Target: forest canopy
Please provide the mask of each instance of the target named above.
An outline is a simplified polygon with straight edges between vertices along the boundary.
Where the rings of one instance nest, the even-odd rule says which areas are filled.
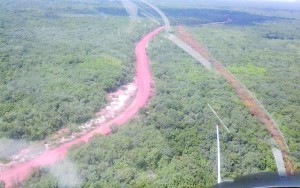
[[[72,147],[68,152],[67,157],[54,165],[33,169],[30,177],[23,182],[14,182],[17,187],[156,187],[209,187],[217,183],[216,125],[221,123],[208,106],[212,106],[230,131],[226,131],[223,126],[219,126],[220,131],[222,180],[233,179],[240,176],[261,172],[277,171],[271,148],[275,146],[271,135],[240,99],[233,88],[221,75],[207,69],[168,39],[165,32],[161,32],[152,39],[147,46],[147,53],[151,62],[150,67],[153,80],[152,84],[153,94],[146,106],[142,107],[134,117],[122,127],[112,126],[113,134],[104,136],[96,135],[87,143],[81,143]],[[93,1],[77,0],[55,1],[33,0],[26,1],[18,0],[19,4],[6,0],[0,8],[0,139],[10,144],[3,150],[8,150],[18,143],[17,149],[42,140],[65,127],[78,127],[95,116],[96,112],[107,104],[106,95],[123,85],[133,81],[136,61],[134,51],[136,43],[146,34],[159,26],[157,16],[153,21],[143,14],[138,14],[138,19],[130,18],[121,3],[116,1]],[[205,50],[222,64],[247,86],[276,121],[286,140],[290,150],[290,157],[300,166],[299,138],[300,126],[300,87],[299,83],[300,35],[299,31],[300,12],[285,10],[239,9],[220,7],[205,8],[201,7],[187,8],[162,7],[162,11],[170,18],[174,31],[177,25],[184,25],[185,29],[201,42]],[[0,156],[1,164],[10,162],[8,156]],[[15,142],[9,138],[19,140],[24,142]],[[146,6],[144,11],[151,11]],[[0,188],[4,184],[0,180]]]
[[[134,66],[134,43],[148,30],[154,26],[150,23],[145,25],[136,23],[132,28],[128,27],[130,20],[125,17],[111,17],[89,14],[83,17],[70,12],[67,5],[56,1],[53,7],[46,3],[30,2],[26,3],[22,2],[15,4],[11,2],[5,2],[7,6],[1,6],[0,17],[0,94],[0,137],[33,140],[41,140],[63,127],[79,125],[94,117],[94,113],[106,104],[106,94],[133,80]],[[77,9],[86,10],[87,4],[75,3],[68,4]]]

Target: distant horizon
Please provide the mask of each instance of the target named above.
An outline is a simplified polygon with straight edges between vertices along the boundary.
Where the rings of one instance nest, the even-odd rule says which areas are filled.
[[[200,1],[200,2],[197,0],[187,0],[187,2],[205,3],[210,3],[223,2],[230,3],[234,2],[247,3],[255,2],[256,3],[273,3],[271,2],[278,3],[300,3],[300,0],[220,0],[204,1]],[[180,0],[148,0],[151,1],[157,1],[161,3],[168,2],[183,2]]]
[[[166,5],[175,6],[179,6],[190,7],[199,6],[208,8],[217,7],[236,7],[240,8],[244,7],[251,8],[258,8],[277,9],[296,10],[300,10],[300,0],[212,0],[210,1],[206,0],[202,1],[194,0],[187,0],[183,2],[180,0],[147,0],[149,1],[162,6]]]
[[[231,0],[233,1],[237,1],[242,2],[240,1],[248,2],[246,1],[250,2],[254,2],[253,1],[261,3],[267,2],[272,3],[272,2],[277,3],[277,2],[284,3],[296,3],[300,2],[299,0]]]
[[[253,2],[251,1],[265,2],[299,2],[299,0],[235,0],[238,1],[246,1]]]

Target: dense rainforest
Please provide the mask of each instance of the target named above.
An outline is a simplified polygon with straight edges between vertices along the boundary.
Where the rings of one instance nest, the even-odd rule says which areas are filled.
[[[147,49],[151,64],[155,94],[133,119],[125,125],[114,130],[114,134],[107,136],[96,135],[89,143],[76,145],[70,150],[66,159],[52,166],[33,169],[33,174],[24,183],[15,182],[16,187],[87,187],[209,187],[217,182],[216,165],[216,126],[219,122],[207,105],[210,104],[217,112],[229,129],[229,133],[220,125],[222,164],[222,180],[233,179],[239,176],[259,172],[277,171],[271,149],[273,143],[270,135],[259,120],[254,117],[240,100],[231,86],[220,75],[206,69],[190,56],[172,43],[161,33],[152,39]],[[16,5],[7,1],[1,8],[0,19],[0,138],[22,138],[30,140],[41,140],[62,127],[76,127],[94,116],[94,112],[105,105],[105,95],[133,79],[135,62],[134,53],[135,42],[158,25],[150,22],[148,18],[141,14],[138,20],[130,19],[120,3],[101,1],[49,1],[31,0],[28,2],[22,1]],[[162,9],[169,17],[173,25],[185,25],[187,30],[199,40],[210,54],[221,62],[250,89],[272,115],[285,136],[291,151],[292,158],[300,165],[299,139],[297,135],[300,130],[299,70],[300,48],[299,22],[300,16],[297,12],[256,9],[252,11],[244,10],[189,8],[165,8]],[[209,25],[210,22],[225,22],[228,18],[232,21],[225,24]]]

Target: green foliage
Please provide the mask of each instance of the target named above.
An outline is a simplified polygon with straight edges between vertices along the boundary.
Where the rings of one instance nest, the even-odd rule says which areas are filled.
[[[58,188],[58,183],[54,176],[50,174],[49,175],[49,170],[39,168],[35,168],[34,170],[33,168],[32,174],[30,180],[31,181],[26,181],[22,186],[22,187],[27,188],[43,188],[41,187],[48,188]]]
[[[252,116],[249,111],[241,102],[229,84],[218,75],[205,69],[189,56],[165,38],[157,35],[148,48],[152,63],[151,67],[155,83],[156,95],[146,107],[141,110],[137,119],[118,129],[112,126],[115,133],[107,137],[95,136],[88,144],[75,146],[68,154],[68,158],[78,169],[79,175],[83,182],[82,187],[208,187],[216,183],[216,141],[215,125],[219,122],[207,106],[208,103],[213,106],[230,130],[229,134],[221,127],[220,139],[221,144],[223,179],[232,178],[243,175],[265,171],[275,171],[276,167],[271,151],[270,136],[261,123]],[[205,45],[214,56],[227,66],[232,68],[235,73],[258,97],[279,123],[283,133],[289,136],[287,140],[294,158],[300,159],[297,149],[299,145],[299,106],[298,74],[299,41],[276,40],[264,38],[262,30],[263,24],[258,24],[247,28],[234,26],[208,26],[190,29]],[[75,70],[86,71],[90,74],[100,66],[97,61],[112,62],[122,62],[123,54],[108,52],[115,52],[109,43],[105,43],[111,51],[103,50],[99,53],[94,52],[91,59],[85,54],[79,57],[66,58],[64,65],[66,69],[71,67]],[[47,169],[36,173],[26,181],[24,185],[47,187],[57,187],[58,180]],[[63,88],[75,86],[77,91],[80,87],[74,83],[70,85],[66,84]],[[21,93],[14,93],[13,97],[17,99],[23,97]],[[133,50],[133,45],[128,47],[128,52]],[[106,55],[101,57],[97,54],[108,54],[108,61]],[[18,115],[14,114],[8,117],[12,119]],[[55,73],[57,69],[47,68]],[[28,96],[27,101],[33,100]],[[118,63],[112,66],[119,67]],[[109,67],[103,66],[104,70]],[[65,97],[66,102],[70,99]]]
[[[25,2],[20,1],[14,2],[3,2],[0,13],[0,22],[1,26],[0,35],[1,40],[0,51],[0,137],[34,140],[41,140],[62,127],[81,124],[93,117],[95,112],[105,105],[107,92],[113,91],[120,86],[131,81],[134,74],[134,50],[135,42],[154,25],[145,20],[140,23],[131,21],[126,17],[110,17],[100,14],[95,14],[90,10],[83,15],[71,10],[87,10],[99,8],[98,4],[82,1],[75,2],[71,1],[62,2],[43,2],[39,0]]]
[[[298,32],[300,28],[298,25],[299,25],[299,20],[294,20],[291,25],[291,21],[270,23],[268,24],[262,24],[258,29],[259,32],[258,33],[264,38],[271,40],[291,40],[289,41],[295,40],[299,40],[300,38],[300,33]]]
[[[275,167],[270,147],[264,140],[270,138],[262,126],[248,111],[239,101],[231,87],[220,77],[213,74],[198,64],[190,57],[167,40],[157,36],[148,48],[152,59],[152,69],[156,86],[156,96],[152,99],[151,104],[142,110],[139,116],[140,120],[128,124],[118,129],[116,133],[107,137],[97,136],[88,144],[75,147],[69,152],[68,159],[76,165],[83,181],[82,187],[208,187],[216,183],[216,143],[215,124],[219,122],[209,109],[207,103],[211,104],[218,112],[231,131],[230,134],[221,128],[222,160],[223,178],[232,178],[246,174],[264,171],[274,171]]]
[[[146,119],[146,124],[154,126],[163,132],[175,155],[189,154],[198,151],[202,159],[207,159],[209,165],[214,166],[214,159],[210,156],[215,156],[214,152],[215,146],[214,142],[215,138],[215,133],[214,126],[218,121],[208,108],[207,103],[211,104],[217,111],[231,131],[231,135],[225,132],[221,133],[223,141],[222,141],[224,164],[225,168],[224,177],[234,177],[249,173],[272,170],[275,170],[274,163],[264,166],[259,159],[265,157],[272,158],[270,147],[257,139],[262,140],[268,137],[266,132],[261,124],[257,120],[252,117],[247,108],[241,103],[233,90],[226,81],[203,68],[188,56],[167,41],[161,41],[154,44],[151,52],[151,56],[154,61],[151,66],[155,76],[156,90],[156,98],[152,101],[148,112],[144,114]],[[251,165],[247,162],[239,159],[246,157],[251,152],[256,153],[259,146],[265,149],[256,156],[257,161],[254,162],[254,158],[249,157],[249,160],[253,162]],[[232,160],[228,160],[228,156],[236,153],[239,157]]]
[[[118,132],[111,136],[107,137],[97,136],[88,144],[72,150],[69,154],[69,159],[72,161],[78,166],[81,177],[85,180],[83,187],[108,187],[115,186],[119,187],[123,185],[132,185],[136,184],[136,179],[146,179],[148,181],[152,180],[152,176],[149,174],[154,174],[170,161],[170,151],[163,138],[158,131],[151,127],[142,127],[138,125],[128,125],[125,129],[121,128]]]
[[[233,73],[236,74],[248,74],[252,76],[263,75],[265,75],[267,71],[266,70],[265,68],[255,66],[250,64],[251,65],[241,66],[235,66],[237,65],[230,66],[229,70]]]
[[[189,29],[204,45],[209,52],[217,59],[224,64],[252,91],[274,118],[284,135],[290,149],[293,159],[300,164],[300,155],[299,148],[300,140],[297,133],[300,131],[299,116],[300,107],[299,92],[299,74],[300,70],[299,63],[300,56],[299,19],[300,14],[297,12],[289,12],[290,16],[297,18],[289,21],[273,22],[254,25],[250,27],[245,27],[213,26],[208,26]],[[281,35],[280,37],[266,37],[266,34],[274,32]]]
[[[196,152],[191,155],[186,155],[175,157],[172,160],[169,165],[162,169],[159,174],[160,178],[155,182],[153,183],[153,187],[170,187],[168,188],[175,187],[207,187],[211,185],[211,183],[216,181],[215,177],[211,176],[211,173],[207,173],[213,170],[213,169],[209,162],[203,159],[200,159],[196,156],[198,155]]]
[[[111,68],[115,69],[120,67],[121,65],[121,61],[115,58],[111,57],[107,55],[103,55],[105,56],[100,58],[94,59],[88,59],[84,61],[86,62],[81,63],[80,66],[81,67],[85,69],[86,69],[97,72],[100,71],[102,71],[107,72],[111,70]]]
[[[228,18],[235,21],[229,24],[245,26],[248,25],[252,25],[255,23],[265,22],[277,20],[283,20],[286,18],[279,17],[258,15],[256,14],[252,14],[244,12],[232,10],[212,9],[213,8],[208,9],[190,8],[184,8],[180,5],[179,8],[163,8],[161,9],[166,15],[169,18],[172,25],[181,25],[196,26],[209,23],[216,22],[225,22]],[[123,7],[109,6],[105,6],[100,8],[97,8],[97,12],[98,11],[105,14],[117,16],[128,16],[128,14]],[[157,14],[151,9],[148,9],[143,7],[143,9],[155,15]],[[141,17],[145,17],[139,10],[138,15]],[[144,6],[144,3],[134,2],[141,6]]]

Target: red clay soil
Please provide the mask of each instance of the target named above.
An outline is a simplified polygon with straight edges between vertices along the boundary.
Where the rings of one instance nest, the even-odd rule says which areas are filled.
[[[4,181],[7,187],[11,187],[16,183],[20,182],[30,175],[32,168],[42,166],[50,165],[58,161],[63,159],[66,155],[69,148],[76,144],[89,142],[88,141],[92,138],[94,134],[106,135],[111,133],[110,126],[113,125],[117,125],[119,126],[125,123],[137,113],[141,107],[145,105],[147,101],[151,91],[151,82],[152,80],[149,68],[149,62],[146,53],[145,49],[147,44],[152,37],[160,32],[165,27],[161,27],[146,35],[136,46],[135,51],[137,62],[136,70],[137,88],[138,90],[136,95],[131,104],[119,115],[110,121],[103,124],[97,128],[83,136],[72,141],[68,143],[61,145],[55,149],[47,150],[40,155],[28,161],[19,164],[0,173],[0,180]]]
[[[274,139],[278,145],[279,149],[282,151],[286,169],[288,173],[293,174],[297,167],[294,162],[289,156],[289,152],[284,140],[276,126],[270,118],[269,116],[256,101],[251,95],[249,91],[245,88],[243,86],[223,65],[209,55],[209,54],[198,41],[181,26],[176,28],[176,35],[182,40],[191,46],[195,50],[212,63],[213,67],[220,73],[220,75],[224,77],[235,90],[238,95],[243,102],[248,108],[251,113],[264,124],[265,128],[267,129]]]

